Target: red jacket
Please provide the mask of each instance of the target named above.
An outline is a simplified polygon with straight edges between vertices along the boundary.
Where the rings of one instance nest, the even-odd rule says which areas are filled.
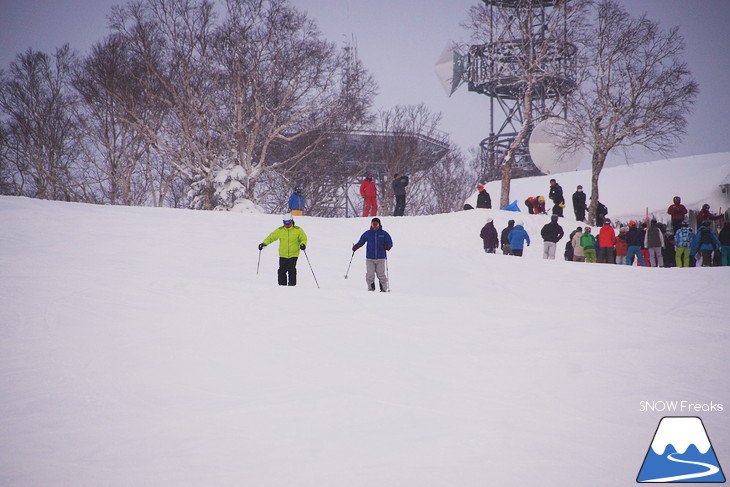
[[[365,198],[371,198],[377,196],[377,191],[375,183],[372,181],[368,181],[367,179],[363,179],[361,183],[360,190],[360,195]]]
[[[616,255],[619,256],[626,256],[628,252],[628,243],[625,238],[625,233],[622,238],[617,238],[616,243]]]
[[[681,204],[674,204],[669,207],[667,212],[671,217],[672,220],[683,220],[685,214],[687,214],[687,210],[685,206]]]
[[[716,220],[722,218],[722,215],[714,215],[708,210],[702,210],[698,213],[697,218],[697,222],[700,224],[705,221],[709,221]]]
[[[613,248],[616,244],[616,235],[614,230],[609,224],[605,224],[601,227],[598,238],[599,242],[601,248]]]

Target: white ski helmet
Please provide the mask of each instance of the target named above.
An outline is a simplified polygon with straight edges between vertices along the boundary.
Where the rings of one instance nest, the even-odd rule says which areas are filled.
[[[293,218],[291,214],[292,213],[282,214],[282,221],[284,222],[289,221],[293,223]]]

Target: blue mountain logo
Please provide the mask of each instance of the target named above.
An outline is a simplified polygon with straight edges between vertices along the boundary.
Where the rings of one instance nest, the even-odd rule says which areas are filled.
[[[726,480],[700,417],[664,417],[660,421],[637,478],[637,483],[682,483],[686,482],[699,483],[724,483]]]

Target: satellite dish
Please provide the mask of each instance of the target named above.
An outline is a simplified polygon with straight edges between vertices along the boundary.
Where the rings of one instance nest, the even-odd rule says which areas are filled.
[[[448,41],[443,51],[439,57],[435,65],[434,70],[445,91],[449,97],[453,94],[460,85],[462,81],[462,77],[464,73],[464,64],[465,56],[460,53],[456,45],[453,41]]]
[[[567,128],[567,122],[563,119],[555,117],[551,117],[541,122],[532,130],[529,141],[529,151],[531,159],[540,171],[546,174],[551,174],[575,171],[585,157],[585,152],[582,148],[571,152],[563,152],[559,147],[560,134],[565,132]]]

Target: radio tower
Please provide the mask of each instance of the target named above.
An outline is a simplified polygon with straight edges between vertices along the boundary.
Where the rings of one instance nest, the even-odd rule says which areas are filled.
[[[483,0],[486,7],[483,12],[487,42],[470,46],[468,54],[462,56],[454,52],[453,89],[465,81],[469,90],[488,96],[490,100],[490,135],[480,142],[484,164],[482,173],[485,181],[501,179],[501,168],[506,152],[515,140],[520,128],[529,120],[528,134],[522,141],[515,155],[511,175],[515,178],[542,174],[533,163],[528,150],[529,134],[535,124],[549,116],[566,116],[565,106],[559,108],[565,96],[576,88],[575,75],[576,47],[568,41],[568,0]],[[526,90],[530,90],[531,98],[529,105],[525,103]],[[531,110],[529,118],[525,110]]]

